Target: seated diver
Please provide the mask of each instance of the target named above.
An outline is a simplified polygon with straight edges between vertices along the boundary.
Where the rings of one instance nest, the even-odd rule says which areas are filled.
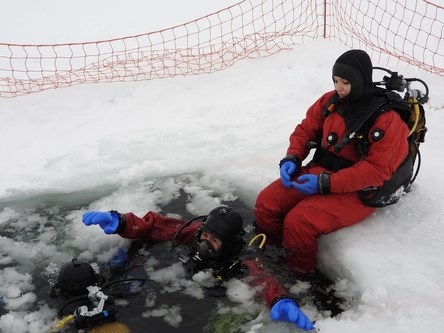
[[[130,212],[122,214],[116,211],[104,212],[92,211],[84,213],[82,220],[86,226],[99,225],[106,234],[117,234],[124,238],[158,242],[173,240],[173,250],[175,242],[188,245],[190,259],[186,261],[179,257],[193,274],[205,269],[212,269],[216,278],[224,280],[248,277],[246,282],[252,287],[261,286],[259,290],[260,296],[269,306],[272,320],[279,320],[293,323],[298,327],[305,330],[311,330],[315,328],[309,319],[299,308],[295,300],[291,299],[283,288],[273,276],[263,270],[254,259],[248,256],[242,235],[244,234],[242,217],[235,211],[228,207],[222,206],[214,209],[206,216],[202,216],[187,222],[178,219],[163,217],[151,211],[141,218]]]

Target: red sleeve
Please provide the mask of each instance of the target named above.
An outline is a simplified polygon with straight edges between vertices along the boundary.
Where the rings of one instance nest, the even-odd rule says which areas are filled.
[[[258,288],[260,297],[266,302],[270,309],[274,300],[279,297],[286,297],[287,293],[281,285],[274,276],[260,268],[258,263],[254,259],[249,259],[242,262],[247,266],[249,271],[247,278],[249,285],[253,287],[262,287]]]
[[[371,129],[369,131],[369,138],[370,146],[369,151],[366,157],[356,163],[351,167],[343,169],[331,175],[331,193],[337,193],[354,192],[372,186],[381,186],[385,180],[389,180],[393,173],[405,159],[408,153],[408,136],[409,130],[406,124],[395,111],[385,113],[378,117]],[[383,138],[376,142],[373,142],[370,137],[373,129],[381,129],[384,133]]]
[[[128,213],[124,214],[126,221],[125,227],[123,231],[118,234],[125,238],[152,241],[165,241],[172,240],[177,231],[177,230],[186,222],[178,219],[163,217],[155,213],[150,211],[142,219],[132,213]],[[184,244],[188,244],[192,242],[195,233],[202,223],[203,222],[192,222],[183,229],[181,231],[177,238],[177,241]]]
[[[292,154],[298,157],[302,161],[309,155],[310,150],[307,146],[308,141],[316,141],[322,137],[322,130],[325,119],[322,113],[324,108],[328,103],[328,100],[335,94],[335,90],[322,95],[307,111],[306,116],[299,125],[297,125],[294,131],[290,136],[290,143],[286,154]]]

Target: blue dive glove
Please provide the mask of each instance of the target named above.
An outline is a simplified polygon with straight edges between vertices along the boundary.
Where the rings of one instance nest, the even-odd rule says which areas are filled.
[[[298,171],[298,167],[297,165],[294,161],[288,160],[283,163],[282,164],[280,168],[280,175],[283,186],[287,188],[290,188],[292,184],[291,181],[291,175],[296,174]]]
[[[296,180],[300,183],[294,182],[290,184],[301,193],[305,195],[310,195],[317,194],[319,191],[319,176],[317,175],[309,174],[305,174],[301,176]]]
[[[272,320],[280,320],[293,323],[298,327],[305,330],[310,330],[314,329],[314,325],[308,318],[299,308],[297,304],[291,299],[286,298],[278,301],[274,305],[271,309],[270,315]]]
[[[91,211],[83,214],[82,221],[86,226],[95,225],[99,225],[103,229],[106,234],[114,234],[117,229],[119,225],[119,215],[115,212],[105,212]]]

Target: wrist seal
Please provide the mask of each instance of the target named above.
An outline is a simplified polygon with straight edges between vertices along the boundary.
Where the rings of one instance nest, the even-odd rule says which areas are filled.
[[[279,296],[274,299],[273,300],[270,307],[271,308],[278,302],[281,300],[288,299],[292,300],[299,308],[299,305],[300,299],[292,296],[286,295],[282,295],[280,296]]]
[[[119,223],[114,233],[114,234],[118,234],[124,231],[126,226],[126,219],[125,215],[118,212],[119,211],[111,210],[110,213],[113,213],[117,215]]]
[[[330,174],[322,172],[319,175],[318,181],[318,185],[319,193],[322,195],[326,195],[331,193],[330,190]]]
[[[302,163],[300,159],[296,156],[292,154],[288,154],[281,160],[280,160],[279,164],[279,168],[281,168],[282,164],[288,161],[291,161],[295,163],[299,170],[301,167]]]

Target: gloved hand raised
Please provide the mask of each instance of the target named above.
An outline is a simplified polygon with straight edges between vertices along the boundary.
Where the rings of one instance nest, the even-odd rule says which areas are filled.
[[[292,160],[288,160],[281,164],[280,171],[280,175],[283,186],[287,188],[290,188],[292,184],[291,181],[291,175],[295,174],[298,172],[298,168],[297,164],[293,161]]]
[[[82,221],[86,226],[95,225],[99,225],[103,229],[106,234],[114,234],[117,229],[119,225],[119,215],[115,212],[105,212],[91,211],[83,214]]]
[[[304,174],[297,179],[297,182],[292,182],[291,185],[301,193],[305,195],[310,195],[317,194],[319,191],[319,177],[318,175],[308,174]]]
[[[297,304],[291,299],[286,298],[282,299],[275,303],[271,309],[270,315],[272,320],[280,320],[293,323],[298,327],[305,330],[311,330],[315,328],[313,324],[303,312],[299,308]]]

